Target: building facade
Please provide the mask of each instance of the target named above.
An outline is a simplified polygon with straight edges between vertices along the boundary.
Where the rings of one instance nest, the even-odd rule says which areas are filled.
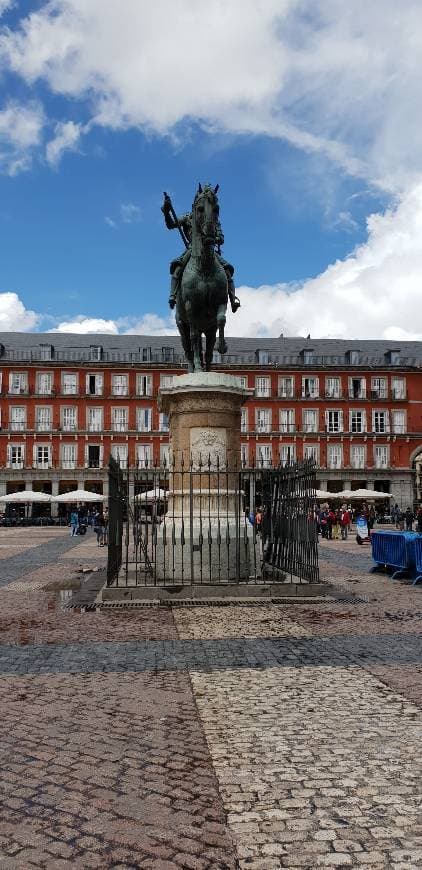
[[[403,508],[422,499],[422,342],[408,342],[317,340],[283,337],[271,339],[229,338],[229,353],[222,358],[215,353],[214,367],[242,378],[245,386],[255,391],[242,410],[242,459],[247,464],[271,465],[309,457],[316,461],[319,488],[332,490],[367,487],[391,493]],[[0,333],[0,496],[21,489],[40,489],[54,495],[79,487],[107,494],[107,464],[110,453],[124,465],[143,467],[168,460],[168,422],[157,406],[159,386],[168,385],[173,377],[186,371],[178,337]]]

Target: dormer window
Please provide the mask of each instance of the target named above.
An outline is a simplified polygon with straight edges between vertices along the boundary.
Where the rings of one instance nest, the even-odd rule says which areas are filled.
[[[152,357],[151,347],[143,347],[145,348],[140,348],[140,354],[142,362],[150,362]]]
[[[303,363],[306,365],[312,365],[314,362],[314,349],[310,348],[312,349],[302,350]]]
[[[162,350],[162,356],[163,362],[165,362],[170,363],[174,361],[174,348],[172,347],[163,347]]]
[[[387,354],[387,356],[388,360],[391,365],[399,365],[400,363],[400,350],[390,350]]]
[[[91,345],[90,348],[90,361],[101,361],[102,357],[102,346],[95,345]]]
[[[256,352],[257,359],[258,363],[264,365],[268,365],[269,363],[269,354],[267,350],[263,350],[259,349]]]
[[[40,344],[40,360],[44,361],[48,361],[52,359],[53,355],[53,347],[51,344],[43,343],[44,344]]]
[[[350,350],[347,354],[349,364],[352,365],[359,365],[360,361],[360,351],[358,350]]]

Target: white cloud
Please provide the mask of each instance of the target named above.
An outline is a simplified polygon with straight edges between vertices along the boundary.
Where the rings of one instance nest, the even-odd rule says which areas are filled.
[[[23,104],[11,101],[0,112],[0,170],[12,176],[30,168],[34,151],[41,144],[45,119],[42,107],[37,103]]]
[[[41,319],[40,315],[31,310],[27,309],[16,293],[12,292],[0,293],[0,331],[29,331],[33,330],[38,326]]]
[[[209,131],[218,129],[238,133],[260,133],[285,139],[301,149],[323,153],[350,173],[362,175],[388,189],[403,189],[422,169],[422,128],[416,108],[421,102],[422,7],[419,0],[371,0],[360,0],[264,0],[237,0],[194,3],[189,0],[119,0],[119,4],[95,0],[51,0],[23,20],[16,30],[5,30],[0,38],[0,56],[5,67],[13,70],[30,83],[43,78],[53,91],[74,99],[91,100],[93,120],[114,129],[134,126],[161,134],[172,132],[182,120],[196,119]]]
[[[120,208],[121,218],[123,222],[127,224],[136,223],[141,220],[141,212],[140,208],[136,204],[130,203],[122,203]]]
[[[293,287],[287,285],[263,286],[256,288],[240,287],[238,292],[242,305],[234,317],[229,315],[227,331],[233,335],[306,335],[310,333],[312,337],[365,338],[379,337],[394,341],[422,340],[422,183],[403,198],[396,207],[390,208],[383,214],[373,214],[368,219],[368,240],[343,261],[337,261],[316,278],[305,281],[302,285]]]
[[[115,229],[117,228],[117,224],[115,220],[114,220],[108,216],[105,216],[104,220],[107,225],[112,228]]]
[[[133,318],[121,319],[119,325],[124,334],[157,335],[174,335],[179,333],[175,324],[174,314],[170,314],[166,317],[161,317],[152,313],[148,313],[137,319]]]
[[[82,128],[80,124],[76,124],[71,120],[66,122],[58,122],[55,127],[54,138],[47,143],[46,150],[46,158],[50,165],[57,167],[63,155],[66,150],[76,150],[82,133]]]
[[[80,315],[69,321],[62,321],[53,329],[49,331],[52,332],[86,334],[92,333],[117,334],[119,330],[115,320],[108,320],[100,318],[92,318]]]
[[[14,0],[0,0],[0,16],[1,16],[9,9],[14,5]]]

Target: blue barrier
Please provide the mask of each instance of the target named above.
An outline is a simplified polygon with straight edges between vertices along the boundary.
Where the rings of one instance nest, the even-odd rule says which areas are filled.
[[[418,535],[414,541],[415,563],[415,567],[416,575],[412,585],[416,585],[420,581],[422,581],[422,535]]]
[[[392,580],[404,573],[409,573],[414,574],[416,570],[415,541],[419,536],[414,532],[405,532],[377,531],[372,533],[371,537],[372,549],[372,556],[376,564],[396,569],[392,575]],[[371,568],[372,572],[377,568]]]

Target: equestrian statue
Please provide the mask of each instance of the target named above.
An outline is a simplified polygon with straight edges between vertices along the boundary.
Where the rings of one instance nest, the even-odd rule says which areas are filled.
[[[220,354],[228,352],[224,334],[228,297],[234,314],[240,305],[235,293],[233,278],[234,267],[220,256],[224,238],[219,218],[219,207],[217,195],[219,184],[214,188],[208,184],[203,187],[199,184],[191,211],[178,218],[174,210],[170,197],[165,193],[162,209],[167,229],[178,229],[186,248],[182,255],[172,261],[170,266],[171,282],[169,306],[176,309],[176,322],[190,371],[210,370],[217,333],[219,337],[217,348]],[[205,355],[202,349],[202,333],[206,338]]]

